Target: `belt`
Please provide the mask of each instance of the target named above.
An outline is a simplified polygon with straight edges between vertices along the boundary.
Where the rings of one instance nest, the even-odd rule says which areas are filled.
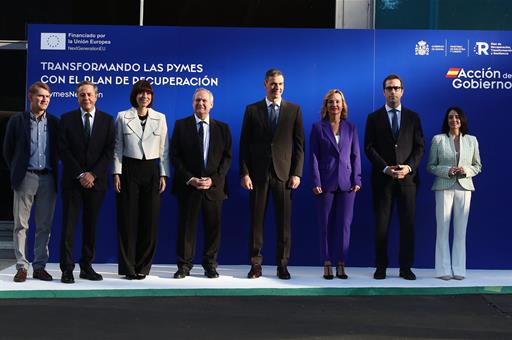
[[[37,170],[31,169],[26,170],[31,173],[33,173],[39,175],[45,175],[49,174],[50,170],[46,168],[44,169]]]

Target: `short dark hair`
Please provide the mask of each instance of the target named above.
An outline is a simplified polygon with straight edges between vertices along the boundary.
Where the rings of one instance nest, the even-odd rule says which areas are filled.
[[[403,82],[401,78],[398,75],[394,74],[389,74],[383,81],[383,88],[384,90],[386,86],[386,82],[389,80],[398,79],[400,81],[402,89],[403,89]]]
[[[449,135],[450,129],[448,122],[448,117],[451,110],[456,111],[458,115],[461,123],[460,132],[463,135],[468,134],[469,132],[468,126],[467,119],[464,112],[460,107],[453,106],[448,108],[445,114],[442,126],[442,132],[448,135]]]
[[[37,91],[39,89],[43,89],[47,91],[51,94],[51,91],[49,86],[45,83],[39,81],[34,83],[29,87],[28,92],[29,95],[34,95]]]
[[[79,90],[82,86],[89,85],[93,87],[96,95],[98,94],[99,90],[98,91],[98,86],[94,83],[90,81],[84,80],[79,83],[76,88],[76,92],[78,95]]]
[[[146,80],[143,79],[138,81],[133,85],[130,96],[130,102],[133,107],[137,109],[138,105],[136,98],[138,94],[145,92],[147,92],[151,94],[151,100],[148,106],[149,107],[151,107],[153,102],[154,97],[154,93],[151,84]]]
[[[274,68],[272,68],[268,70],[265,75],[265,80],[267,80],[271,77],[278,76],[284,76],[281,70]]]

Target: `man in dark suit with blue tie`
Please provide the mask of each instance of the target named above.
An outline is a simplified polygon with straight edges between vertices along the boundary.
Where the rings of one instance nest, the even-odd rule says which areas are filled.
[[[175,175],[173,180],[172,191],[177,196],[179,209],[177,246],[178,268],[173,278],[182,279],[189,275],[192,268],[196,245],[196,229],[199,212],[203,212],[204,238],[204,250],[202,263],[205,277],[216,279],[219,275],[217,271],[217,256],[220,243],[221,213],[223,202],[228,196],[226,177],[231,164],[232,154],[231,148],[232,142],[230,130],[228,125],[211,117],[209,113],[213,105],[213,95],[208,89],[200,88],[195,91],[193,98],[194,115],[176,121],[171,140],[170,157],[175,170]]]
[[[304,131],[301,110],[298,105],[282,99],[282,94],[284,90],[284,77],[281,71],[276,69],[271,69],[266,72],[264,83],[267,98],[247,106],[245,111],[240,140],[240,174],[242,187],[250,191],[249,195],[251,212],[249,250],[251,269],[248,274],[248,278],[259,278],[262,274],[262,267],[263,226],[268,197],[271,191],[273,197],[277,235],[277,249],[276,253],[277,275],[280,279],[291,279],[287,267],[290,254],[291,240],[291,231],[292,191],[300,186],[304,160]]]
[[[107,174],[113,158],[113,152],[115,141],[114,123],[111,115],[96,109],[98,90],[96,85],[86,80],[77,85],[76,92],[80,108],[63,114],[60,121],[60,136],[59,147],[63,166],[62,183],[62,192],[63,210],[60,264],[62,273],[61,282],[66,283],[74,283],[73,271],[74,267],[73,248],[76,224],[81,210],[83,227],[82,240],[82,249],[80,261],[80,278],[95,281],[102,280],[102,276],[94,271],[91,265],[95,252],[96,226],[99,213],[107,188],[108,181]]]
[[[393,74],[386,77],[383,82],[383,88],[386,104],[376,111],[368,115],[365,133],[365,152],[372,165],[372,185],[376,226],[376,270],[374,274],[374,279],[385,279],[388,262],[387,246],[389,225],[391,221],[391,214],[395,202],[397,206],[400,228],[400,249],[399,253],[400,277],[409,280],[416,280],[415,274],[411,270],[414,257],[414,228],[416,191],[418,184],[418,167],[424,151],[424,139],[420,119],[418,114],[402,106],[400,100],[403,94],[403,83],[399,76]]]

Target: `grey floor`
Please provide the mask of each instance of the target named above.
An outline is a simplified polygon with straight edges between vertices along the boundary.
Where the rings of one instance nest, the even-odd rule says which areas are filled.
[[[401,296],[317,297],[157,297],[135,298],[109,298],[0,300],[0,338],[5,339],[157,339],[384,339],[512,339],[512,295],[460,295],[455,296]]]

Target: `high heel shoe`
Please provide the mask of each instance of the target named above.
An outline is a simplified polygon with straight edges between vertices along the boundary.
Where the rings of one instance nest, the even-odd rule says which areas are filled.
[[[348,275],[345,273],[344,264],[342,263],[338,263],[336,267],[336,277],[340,279],[348,279]]]
[[[331,264],[324,264],[324,273],[323,278],[327,280],[332,280],[334,278],[332,270]]]

